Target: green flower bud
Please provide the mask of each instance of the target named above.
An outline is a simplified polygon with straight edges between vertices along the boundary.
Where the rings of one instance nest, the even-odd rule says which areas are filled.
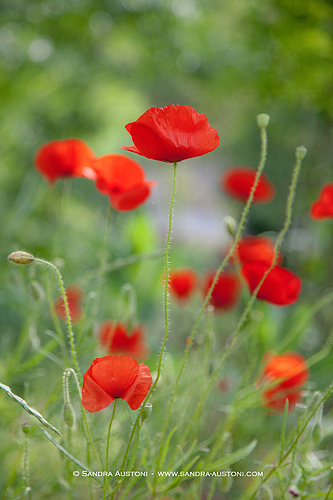
[[[237,223],[234,218],[228,215],[226,215],[223,220],[226,226],[228,232],[231,236],[235,236],[235,235],[237,231]]]
[[[266,129],[268,127],[270,119],[270,116],[267,114],[261,114],[257,115],[257,123],[258,127],[262,129]]]
[[[72,407],[71,403],[65,403],[63,406],[62,412],[63,418],[67,426],[71,428],[74,426],[75,420],[75,414],[73,406]]]
[[[22,431],[26,436],[30,435],[30,430],[31,432],[30,425],[27,423],[23,423],[21,427]]]
[[[300,161],[302,161],[305,157],[307,153],[307,148],[303,146],[300,146],[296,148],[296,159]]]
[[[32,263],[35,259],[35,257],[31,254],[27,252],[23,251],[15,251],[8,256],[8,260],[13,263],[15,264],[22,265],[28,265]]]
[[[150,415],[152,411],[152,404],[148,403],[146,403],[143,410],[141,418],[142,420],[142,422],[147,419]]]

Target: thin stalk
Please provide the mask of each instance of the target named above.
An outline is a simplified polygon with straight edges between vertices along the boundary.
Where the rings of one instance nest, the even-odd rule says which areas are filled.
[[[46,266],[52,269],[56,275],[58,280],[58,283],[60,287],[62,297],[65,307],[69,338],[71,355],[72,359],[73,365],[80,378],[81,378],[81,374],[77,359],[75,345],[74,334],[72,326],[72,322],[69,309],[67,298],[63,281],[61,274],[57,267],[53,264],[43,259],[35,258],[35,262]]]
[[[156,386],[160,377],[163,357],[166,343],[169,332],[168,305],[168,297],[169,265],[169,255],[171,238],[173,209],[175,198],[177,179],[177,162],[175,162],[173,172],[173,183],[169,213],[169,221],[165,252],[165,275],[164,298],[164,310],[165,332],[158,361],[157,372],[155,380],[141,406],[131,432],[121,467],[121,472],[124,469],[132,442],[137,428],[140,422],[142,413],[143,413],[146,403]]]
[[[111,415],[110,422],[108,428],[107,436],[106,451],[105,466],[105,470],[108,471],[109,461],[109,452],[110,440],[111,430],[115,414],[117,403],[117,399],[114,400],[112,415],[111,413]],[[104,499],[106,499],[107,491],[107,476],[105,476],[104,491]]]
[[[276,264],[279,249],[285,235],[289,228],[291,221],[292,209],[293,201],[302,160],[296,157],[296,161],[289,190],[286,206],[286,216],[284,224],[277,238],[274,250],[274,258],[272,263],[268,270],[265,273],[251,296],[236,328],[231,337],[231,340],[222,357],[220,362],[211,379],[202,397],[194,415],[188,424],[186,430],[182,436],[181,443],[183,443],[188,435],[194,423],[201,413],[205,402],[209,392],[219,374],[220,371],[226,360],[232,352],[235,345],[252,308],[260,289],[267,276]],[[170,418],[171,412],[169,408],[168,418]],[[173,403],[174,397],[172,398],[171,404]],[[179,380],[177,378],[176,384]]]
[[[156,471],[157,471],[161,458],[164,438],[170,420],[173,407],[182,375],[185,368],[186,363],[194,337],[197,332],[200,323],[220,274],[234,252],[240,238],[249,211],[253,200],[254,194],[265,165],[267,156],[267,135],[266,128],[260,128],[261,147],[261,151],[259,163],[254,182],[248,199],[243,210],[241,217],[233,243],[228,253],[222,262],[216,273],[211,286],[200,309],[199,314],[189,337],[186,350],[183,357],[176,380],[175,387],[163,427],[158,457],[156,463]],[[154,474],[154,486],[156,488],[157,474]]]

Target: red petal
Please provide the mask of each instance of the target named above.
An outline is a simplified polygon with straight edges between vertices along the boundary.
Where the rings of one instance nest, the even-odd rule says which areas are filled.
[[[143,183],[144,181],[145,175],[144,171],[139,163],[124,155],[116,154],[108,154],[96,159],[91,165],[96,174],[96,188],[106,195],[110,195],[115,191],[125,191]]]
[[[318,200],[312,203],[310,210],[310,217],[316,220],[323,220],[333,218],[333,183],[329,183],[324,186],[320,192]]]
[[[127,402],[132,410],[136,410],[140,406],[147,394],[151,385],[152,381],[152,377],[148,367],[144,364],[140,363],[137,377],[134,382],[129,388],[121,397],[123,399]]]
[[[148,158],[171,163],[181,161],[185,159],[203,155],[215,149],[219,144],[219,138],[216,130],[211,127],[205,115],[197,113],[194,109],[188,106],[170,105],[163,108],[152,108],[148,110],[135,121],[126,125],[126,129],[132,137],[134,146],[126,147],[122,147],[122,149],[137,153]]]
[[[98,385],[102,389],[108,394],[114,398],[121,397],[128,389],[135,380],[138,373],[138,362],[130,356],[123,356],[114,355],[110,356],[95,359],[91,366],[91,377]]]
[[[223,271],[220,275],[213,290],[210,301],[210,304],[215,308],[222,310],[227,310],[235,306],[239,299],[241,291],[241,285],[239,280],[237,276],[232,273],[227,271]],[[214,280],[215,274],[214,272],[211,272],[206,275],[204,287],[204,295],[206,296]]]
[[[257,298],[271,303],[276,305],[283,306],[293,303],[297,300],[301,291],[302,283],[300,279],[288,269],[275,265],[266,278],[257,295]],[[248,285],[252,294],[259,284],[263,276],[270,266],[268,264],[261,262],[246,262],[242,268],[242,273],[248,284]]]
[[[92,412],[96,412],[101,410],[105,408],[111,404],[114,399],[114,397],[110,395],[101,388],[94,380],[91,375],[92,365],[84,375],[83,381],[82,396],[82,404],[87,411]]]
[[[110,204],[117,210],[121,212],[125,212],[133,210],[137,208],[147,200],[150,195],[151,191],[150,187],[156,184],[152,181],[147,181],[125,192],[113,193],[110,197]]]
[[[244,236],[239,242],[235,251],[237,257],[242,264],[248,261],[261,261],[271,265],[274,257],[275,249],[273,241],[269,238],[262,236]],[[277,264],[280,264],[282,261],[282,257],[280,253],[278,253],[277,260]]]
[[[87,144],[80,140],[75,139],[69,139],[57,141],[52,141],[40,147],[35,158],[35,165],[37,170],[51,182],[55,181],[59,178],[77,176],[91,178],[91,172],[89,168],[90,163],[95,157],[94,153]]]
[[[169,285],[170,293],[176,298],[180,300],[186,300],[191,296],[195,289],[197,282],[197,275],[195,271],[189,268],[173,269],[169,275]]]
[[[249,167],[239,166],[241,167],[231,167],[224,173],[221,179],[221,188],[229,195],[244,202],[248,199],[255,180],[256,170]],[[262,174],[259,180],[253,199],[253,203],[264,203],[272,200],[275,194],[275,188],[268,180],[266,176]]]

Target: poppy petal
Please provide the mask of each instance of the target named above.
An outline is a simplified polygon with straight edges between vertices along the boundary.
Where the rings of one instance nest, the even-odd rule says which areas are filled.
[[[231,167],[224,172],[221,179],[221,187],[228,195],[244,202],[247,201],[256,177],[256,170],[246,166],[234,166],[236,167]],[[261,175],[253,197],[253,203],[263,203],[271,201],[274,197],[275,193],[275,189],[264,174]]]
[[[151,159],[172,163],[181,161],[186,159],[203,155],[215,149],[219,144],[219,138],[216,130],[211,127],[205,115],[197,113],[194,109],[189,106],[175,105],[170,105],[163,108],[150,108],[134,122],[129,123],[125,127],[132,137],[134,146],[122,147],[122,149],[136,153]]]
[[[315,220],[323,220],[333,218],[333,183],[327,183],[321,190],[319,194],[318,200],[314,201],[311,205],[310,212],[310,217]]]
[[[101,410],[105,408],[111,404],[114,399],[114,397],[109,394],[102,389],[94,380],[91,375],[91,366],[84,375],[82,393],[82,404],[87,411],[92,412],[96,412]]]
[[[130,387],[128,389],[121,397],[123,399],[127,402],[132,410],[136,410],[141,404],[143,400],[146,396],[148,392],[152,382],[152,377],[148,367],[144,364],[140,362],[137,377]]]
[[[121,397],[136,379],[138,372],[138,362],[133,358],[129,356],[124,356],[114,355],[95,359],[91,366],[91,377],[99,386],[102,389],[108,394],[115,398]]]
[[[109,197],[111,205],[117,210],[121,212],[125,212],[136,209],[138,207],[146,201],[150,195],[151,191],[151,187],[155,185],[155,182],[149,181],[141,184],[131,189],[124,192],[114,193]]]

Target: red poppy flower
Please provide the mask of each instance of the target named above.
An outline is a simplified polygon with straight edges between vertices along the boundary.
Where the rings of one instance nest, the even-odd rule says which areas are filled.
[[[67,177],[85,177],[93,180],[93,173],[90,167],[90,163],[95,157],[95,155],[88,145],[81,140],[73,138],[74,139],[58,140],[52,141],[40,147],[35,156],[35,168],[52,183],[60,178]]]
[[[249,261],[261,261],[271,265],[273,261],[274,257],[275,249],[273,241],[270,238],[262,236],[245,236],[239,241],[234,253],[238,259],[242,264]],[[282,264],[282,257],[280,253],[278,253],[277,260],[277,264]],[[232,261],[232,258],[229,260]]]
[[[207,117],[203,114],[199,114],[192,108],[188,106],[178,105],[169,105],[163,108],[150,108],[134,122],[127,124],[125,128],[131,134],[134,145],[129,147],[122,147],[122,149],[136,153],[147,158],[172,163],[203,155],[214,150],[219,144],[219,139],[217,131],[209,125]]]
[[[318,200],[314,201],[311,205],[310,212],[310,217],[315,220],[323,220],[333,218],[333,183],[328,183],[321,189]]]
[[[170,270],[169,277],[169,287],[170,293],[174,298],[179,300],[184,301],[190,298],[194,291],[196,287],[197,281],[197,275],[195,271],[189,268],[182,268],[178,269]]]
[[[126,401],[132,410],[136,410],[142,403],[148,392],[152,382],[152,377],[148,366],[142,363],[139,364],[135,359],[129,356],[112,355],[94,359],[91,365],[84,375],[82,393],[82,403],[85,409],[90,412],[96,412],[105,408],[111,404],[114,399],[120,398]]]
[[[236,274],[232,273],[228,271],[223,271],[220,275],[213,290],[210,300],[210,305],[219,310],[227,310],[235,306],[239,299],[241,291],[241,283]],[[214,272],[210,272],[206,274],[203,288],[204,296],[206,296],[214,280],[215,274]]]
[[[95,181],[97,189],[103,194],[109,196],[110,204],[117,210],[124,212],[132,210],[144,203],[149,196],[151,191],[151,187],[155,185],[155,181],[149,181],[145,180],[145,173],[140,164],[125,155],[117,154],[108,154],[94,160],[91,164],[96,177]]]
[[[231,167],[225,171],[221,178],[221,187],[228,195],[244,202],[247,201],[254,183],[256,174],[256,170],[246,166],[234,166],[236,167]],[[262,173],[256,188],[253,199],[253,203],[263,203],[271,201],[274,197],[275,193],[275,188],[268,180],[266,176]]]
[[[83,297],[83,292],[81,288],[77,286],[73,285],[66,288],[66,294],[70,315],[73,322],[76,322],[80,320],[82,313],[81,304]],[[55,310],[58,316],[66,320],[66,311],[64,302],[61,295],[54,304]]]
[[[309,375],[309,370],[305,358],[297,352],[291,352],[280,355],[276,355],[270,356],[264,368],[260,383],[273,384],[271,388],[264,390],[263,395],[263,405],[278,412],[284,411],[286,400],[289,399],[289,410],[292,410],[301,397],[301,389],[308,379]]]
[[[127,354],[137,358],[145,358],[149,353],[149,349],[144,340],[144,329],[139,325],[135,325],[132,329],[131,333],[127,333],[126,324],[119,322],[106,321],[101,324],[99,332],[99,337],[102,345],[107,348],[108,352],[111,354]]]
[[[302,284],[301,279],[289,270],[285,268],[275,265],[267,276],[258,293],[257,298],[271,303],[276,305],[283,306],[296,302],[301,291]],[[242,268],[241,272],[247,282],[251,293],[253,293],[263,276],[270,266],[268,263],[252,261],[254,262],[246,262]]]

